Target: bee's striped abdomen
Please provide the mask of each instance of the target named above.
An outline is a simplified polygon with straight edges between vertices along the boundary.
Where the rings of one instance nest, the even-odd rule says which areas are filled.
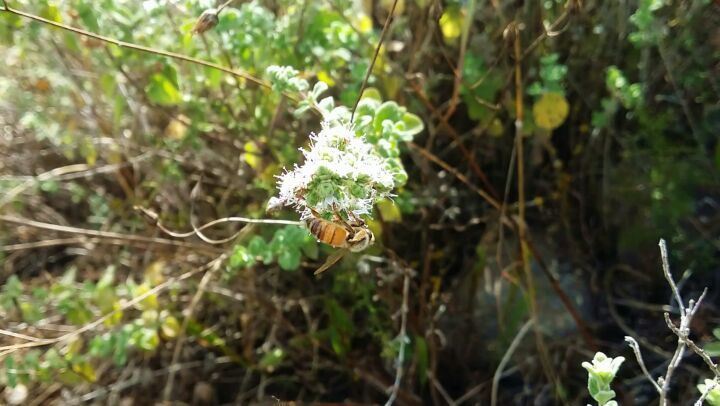
[[[315,218],[307,220],[307,227],[311,233],[319,240],[324,243],[336,247],[344,247],[346,244],[347,232],[344,228],[326,220]]]

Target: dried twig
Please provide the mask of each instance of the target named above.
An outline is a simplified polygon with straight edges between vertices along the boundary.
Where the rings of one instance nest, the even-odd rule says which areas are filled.
[[[690,332],[690,324],[707,292],[707,287],[697,300],[690,300],[686,306],[683,301],[676,283],[671,273],[668,256],[666,241],[662,238],[659,243],[663,273],[672,291],[673,298],[678,304],[680,319],[679,327],[673,323],[668,312],[663,313],[667,325],[678,338],[678,342],[668,366],[664,377],[659,377],[656,381],[650,374],[645,364],[637,341],[631,337],[625,337],[626,341],[632,349],[643,373],[652,383],[659,395],[659,405],[664,406],[668,404],[667,398],[672,377],[682,360],[686,347],[688,347],[701,357],[715,375],[716,380],[720,378],[720,372],[717,366],[705,352],[700,348],[688,337]],[[697,401],[702,405],[702,400]]]
[[[634,352],[637,361],[643,373],[648,379],[655,388],[658,393],[662,393],[662,388],[658,384],[649,372],[644,362],[639,345],[636,340],[632,337],[626,335],[625,340]]]

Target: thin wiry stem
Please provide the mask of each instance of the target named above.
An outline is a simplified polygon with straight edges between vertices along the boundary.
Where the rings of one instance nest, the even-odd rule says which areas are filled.
[[[226,2],[219,6],[217,10],[217,14],[219,15],[223,10],[225,8],[233,2],[235,0],[227,0]]]
[[[494,374],[492,383],[491,400],[491,406],[495,406],[497,403],[497,399],[499,384],[503,371],[513,354],[528,331],[534,323],[534,319],[530,319],[521,327],[503,356]]]
[[[352,123],[356,109],[361,99],[363,93],[367,85],[368,81],[373,69],[380,51],[381,45],[382,45],[390,23],[393,18],[394,14],[398,1],[399,0],[394,0],[392,7],[388,16],[385,22],[377,45],[374,54],[373,58],[364,78],[356,101],[353,107],[350,120]]]
[[[241,217],[227,217],[214,220],[202,225],[198,227],[193,224],[193,230],[186,232],[178,232],[169,229],[161,223],[158,214],[146,208],[139,206],[133,207],[139,211],[155,224],[161,231],[170,236],[177,238],[186,238],[195,235],[199,236],[204,241],[213,244],[219,244],[227,242],[235,238],[236,234],[231,237],[221,240],[212,240],[203,235],[201,237],[201,231],[219,224],[231,222],[236,222],[250,224],[297,225],[302,227],[303,223],[299,221],[272,219],[257,219]]]
[[[399,337],[400,341],[398,356],[396,360],[396,374],[394,383],[391,389],[390,397],[385,404],[385,406],[390,406],[393,404],[397,397],[402,379],[403,373],[405,349],[405,346],[408,339],[406,333],[407,322],[408,304],[410,277],[410,270],[406,269],[403,269],[403,293],[401,311],[401,321]]]
[[[683,302],[676,284],[672,276],[670,269],[668,256],[667,247],[666,243],[664,239],[660,239],[659,244],[661,255],[661,259],[663,271],[664,275],[670,286],[673,294],[674,298],[677,302],[680,310],[681,316],[685,316],[685,308]]]

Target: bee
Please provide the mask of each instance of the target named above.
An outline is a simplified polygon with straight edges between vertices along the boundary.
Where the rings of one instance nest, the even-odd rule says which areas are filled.
[[[321,217],[315,210],[311,209],[312,216],[305,220],[305,224],[310,233],[316,237],[318,241],[339,249],[329,257],[326,261],[315,273],[315,276],[325,271],[341,259],[348,252],[359,252],[364,250],[374,243],[375,239],[373,234],[364,221],[351,212],[348,212],[349,220],[345,221],[335,210],[333,221],[327,220]]]

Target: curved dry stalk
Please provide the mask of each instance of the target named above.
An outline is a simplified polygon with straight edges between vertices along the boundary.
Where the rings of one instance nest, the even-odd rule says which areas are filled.
[[[139,211],[145,216],[164,233],[176,238],[185,238],[196,235],[206,242],[212,244],[221,244],[229,241],[235,238],[242,230],[239,231],[232,236],[221,240],[212,240],[205,236],[200,234],[201,231],[219,224],[234,222],[250,224],[261,224],[288,225],[303,226],[304,223],[300,221],[272,219],[257,219],[235,216],[222,218],[214,220],[197,227],[193,224],[193,230],[186,232],[180,232],[169,229],[161,223],[158,214],[142,206],[135,206],[134,208]]]
[[[645,377],[648,379],[659,394],[662,393],[662,389],[655,380],[650,373],[647,368],[644,362],[638,342],[634,338],[630,336],[626,336],[625,340],[633,351],[637,361]]]
[[[491,400],[491,406],[495,406],[497,403],[497,399],[499,384],[504,369],[507,364],[522,340],[530,328],[534,323],[534,319],[530,319],[521,327],[503,356],[494,374],[492,383]]]

